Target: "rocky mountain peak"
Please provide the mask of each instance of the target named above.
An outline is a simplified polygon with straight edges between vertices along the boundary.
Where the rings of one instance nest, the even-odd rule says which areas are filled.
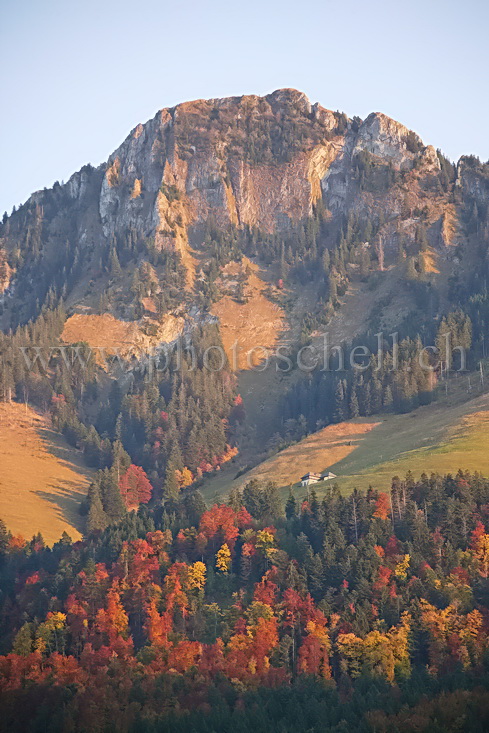
[[[36,193],[3,224],[0,233],[0,249],[9,268],[9,280],[30,282],[29,261],[47,271],[61,249],[84,251],[94,277],[102,254],[131,239],[142,249],[149,243],[159,251],[178,255],[185,270],[187,287],[193,289],[195,268],[191,251],[203,247],[203,234],[209,221],[222,230],[249,228],[268,236],[288,237],[307,222],[319,205],[330,220],[333,240],[350,215],[379,229],[386,251],[396,252],[401,237],[412,236],[422,224],[430,241],[436,246],[448,206],[453,206],[450,162],[443,162],[432,146],[425,146],[419,136],[400,123],[377,111],[362,121],[311,103],[304,93],[286,87],[262,97],[254,95],[191,101],[160,110],[149,122],[138,124],[102,167],[85,166],[65,183]],[[413,211],[425,211],[423,223],[415,220]],[[22,304],[19,312],[32,313],[33,305]],[[475,169],[467,165],[460,167],[460,176]],[[470,188],[475,194],[484,187],[472,182]],[[46,273],[47,293],[52,284]]]

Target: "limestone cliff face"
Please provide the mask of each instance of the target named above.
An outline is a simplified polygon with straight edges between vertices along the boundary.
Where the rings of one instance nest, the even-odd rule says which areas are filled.
[[[0,229],[0,248],[6,252],[9,270],[4,267],[2,282],[5,289],[13,273],[24,274],[24,289],[35,274],[26,270],[26,261],[56,262],[67,248],[77,248],[91,277],[96,277],[100,250],[129,235],[135,241],[153,240],[155,248],[179,251],[186,269],[188,288],[192,287],[194,264],[191,248],[201,246],[203,226],[210,218],[219,226],[248,226],[266,233],[285,233],[310,216],[319,198],[338,223],[351,212],[382,223],[385,246],[395,246],[400,233],[413,235],[422,209],[424,221],[431,229],[432,243],[445,244],[449,225],[442,226],[452,205],[451,193],[436,186],[441,167],[437,153],[401,124],[380,113],[372,113],[363,121],[312,104],[302,92],[284,88],[264,97],[250,96],[194,101],[159,111],[152,120],[137,126],[106,163],[96,169],[87,165],[66,183],[34,194]],[[459,173],[459,183],[465,194],[486,200],[487,189],[465,165]]]
[[[130,228],[144,237],[157,236],[162,245],[182,238],[182,232],[175,233],[175,221],[185,219],[185,229],[213,217],[221,224],[249,225],[269,232],[284,229],[310,215],[314,202],[325,192],[330,193],[332,208],[341,204],[350,186],[345,174],[355,156],[364,151],[392,164],[398,169],[410,169],[416,156],[407,150],[406,141],[410,133],[404,126],[379,113],[371,114],[355,132],[349,119],[311,103],[303,93],[285,89],[262,98],[253,96],[215,100],[201,100],[162,110],[149,122],[137,126],[103,166],[100,189],[93,192],[93,174],[85,169],[73,176],[62,189],[78,210],[85,208],[89,194],[98,195],[98,218],[102,236],[108,238]],[[42,206],[49,191],[33,194],[27,205],[36,202]],[[82,238],[89,233],[83,229],[76,234]]]
[[[121,229],[132,227],[145,236],[155,234],[160,242],[167,245],[176,220],[185,219],[186,227],[202,224],[211,216],[221,225],[249,225],[269,232],[286,228],[311,213],[313,203],[320,195],[320,183],[329,166],[342,149],[343,136],[336,132],[337,116],[317,105],[313,108],[305,96],[293,90],[281,90],[264,98],[251,96],[220,100],[197,101],[161,111],[147,124],[138,126],[109,159],[101,188],[99,209],[104,235],[109,237]],[[173,237],[178,245],[183,233],[178,231]],[[296,128],[303,139],[293,139]],[[137,180],[138,195],[132,194]]]
[[[410,131],[403,125],[380,113],[372,113],[366,119],[359,129],[353,155],[359,152],[364,151],[393,163],[399,169],[412,167],[413,154],[408,151],[407,147]],[[417,142],[421,144],[420,139],[415,135]]]

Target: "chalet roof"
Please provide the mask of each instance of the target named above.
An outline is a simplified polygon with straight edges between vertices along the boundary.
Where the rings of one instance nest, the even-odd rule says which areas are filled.
[[[321,477],[321,475],[317,473],[311,472],[307,472],[303,477],[302,475],[301,480],[305,480],[309,478],[315,478],[319,480]]]

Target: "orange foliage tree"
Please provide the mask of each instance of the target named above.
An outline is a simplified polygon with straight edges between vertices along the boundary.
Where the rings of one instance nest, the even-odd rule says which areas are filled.
[[[379,493],[376,502],[373,517],[378,518],[382,520],[386,520],[389,518],[390,510],[390,502],[388,494],[384,493]]]

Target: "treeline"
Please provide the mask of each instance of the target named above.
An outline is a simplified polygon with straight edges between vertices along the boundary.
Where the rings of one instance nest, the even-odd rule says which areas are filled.
[[[300,419],[304,432],[311,432],[331,423],[341,422],[348,419],[386,412],[406,413],[421,405],[430,404],[436,396],[437,385],[448,369],[473,368],[477,366],[477,357],[470,353],[472,343],[472,320],[461,311],[456,311],[440,320],[437,332],[433,334],[433,348],[426,350],[420,336],[402,339],[395,347],[383,340],[380,352],[377,336],[365,336],[356,339],[348,346],[342,345],[340,353],[330,343],[329,362],[326,366],[319,346],[318,353],[319,358],[318,366],[304,379],[298,380],[284,396],[281,408],[283,425],[282,432],[292,438],[296,429],[296,421]],[[350,354],[354,354],[357,368],[349,364]],[[368,355],[364,357],[364,351],[354,349],[366,349]]]

